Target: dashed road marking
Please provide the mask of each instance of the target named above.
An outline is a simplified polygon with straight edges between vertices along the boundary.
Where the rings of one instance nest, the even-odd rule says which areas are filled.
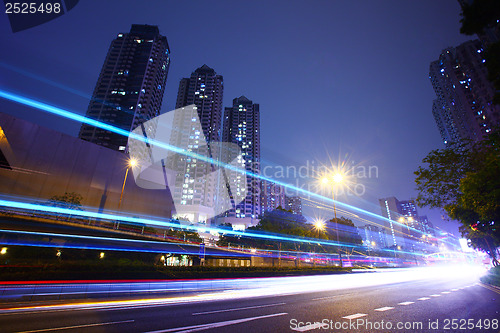
[[[351,320],[354,319],[362,317],[367,315],[368,314],[358,313],[356,314],[355,314],[347,316],[341,317],[343,318]]]
[[[442,294],[450,294],[450,291],[444,291],[442,292],[440,293]]]
[[[439,297],[442,295],[436,294],[434,294],[429,296],[433,297]]]
[[[451,289],[451,291],[458,291],[460,289],[457,288],[453,288],[455,289]]]
[[[428,297],[422,297],[418,299],[418,300],[422,301],[431,299]]]
[[[403,306],[409,305],[415,303],[411,301],[408,301],[404,302],[398,303],[398,305],[405,305]]]
[[[295,331],[303,332],[316,329],[318,328],[322,328],[323,326],[323,324],[319,322],[318,322],[307,325],[295,328],[290,328]]]
[[[384,307],[380,308],[374,310],[376,311],[382,312],[387,311],[395,308],[393,307]]]

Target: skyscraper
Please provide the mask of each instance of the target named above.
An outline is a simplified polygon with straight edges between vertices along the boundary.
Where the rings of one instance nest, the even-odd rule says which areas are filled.
[[[190,77],[181,79],[179,86],[176,105],[177,110],[190,105],[195,105],[195,108],[186,108],[186,112],[177,112],[173,120],[173,127],[178,129],[171,134],[176,136],[170,139],[170,143],[178,147],[186,147],[188,151],[204,156],[211,157],[218,153],[217,149],[211,148],[210,143],[220,141],[221,135],[222,106],[223,92],[223,77],[205,64],[192,73]],[[172,194],[175,202],[179,202],[180,206],[176,208],[176,214],[181,219],[196,223],[209,223],[210,218],[214,216],[218,190],[227,188],[218,184],[221,180],[216,175],[213,164],[201,161],[190,157],[180,155],[168,161],[168,167],[175,172]]]
[[[86,116],[128,131],[135,129],[142,123],[159,115],[161,108],[166,83],[170,60],[169,56],[170,51],[166,36],[161,35],[157,26],[133,24],[129,33],[120,33],[112,42],[102,68],[87,111]],[[94,126],[83,124],[80,130],[79,138],[114,150],[125,151],[127,144],[127,137]],[[146,137],[151,133],[144,133]]]
[[[455,48],[444,49],[438,60],[431,63],[429,77],[438,99],[433,102],[433,114],[441,135],[443,142],[447,144],[464,140],[478,141],[483,139],[494,127],[500,125],[500,106],[494,105],[492,101],[495,91],[493,85],[488,79],[488,74],[484,62],[482,45],[480,41],[476,40],[466,42]]]
[[[223,141],[237,144],[241,149],[246,171],[253,174],[260,174],[260,119],[259,104],[256,104],[244,96],[233,99],[233,106],[225,108],[223,127]],[[249,222],[244,224],[248,225],[253,224],[261,213],[261,181],[250,175],[246,175],[246,183],[242,176],[237,179],[237,186],[245,186],[248,184],[246,191],[247,195],[244,201],[238,204],[224,215],[228,217],[239,218],[245,218]]]

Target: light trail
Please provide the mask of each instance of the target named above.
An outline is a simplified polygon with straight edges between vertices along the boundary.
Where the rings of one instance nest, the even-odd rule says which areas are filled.
[[[343,203],[324,196],[287,183],[272,179],[268,177],[241,169],[228,164],[217,161],[209,157],[200,155],[175,146],[139,135],[102,122],[79,115],[64,109],[12,93],[4,90],[0,90],[0,97],[10,101],[24,105],[60,116],[66,118],[80,122],[112,132],[123,136],[132,138],[164,149],[170,151],[209,163],[258,179],[275,183],[298,193],[339,205],[340,206],[377,219],[407,227],[406,225],[354,206]]]
[[[374,270],[367,273],[332,275],[325,275],[290,277],[268,278],[254,278],[226,279],[222,281],[218,279],[208,279],[201,281],[203,285],[199,289],[197,286],[200,281],[184,281],[192,287],[192,291],[206,291],[208,286],[213,283],[217,285],[223,284],[230,289],[222,292],[210,292],[184,296],[157,298],[133,299],[112,301],[78,302],[49,305],[22,306],[0,309],[0,315],[30,313],[56,312],[63,311],[101,310],[123,309],[172,306],[178,304],[190,304],[200,302],[228,300],[246,298],[273,297],[305,293],[322,292],[332,290],[339,290],[354,289],[416,281],[448,282],[452,281],[456,283],[463,279],[464,284],[476,280],[482,272],[475,266],[444,266],[438,267]],[[99,284],[88,284],[89,291],[93,287],[99,288]],[[179,284],[184,282],[173,282]]]
[[[42,205],[4,200],[0,200],[0,206],[3,206],[34,211],[38,211],[54,213],[65,214],[95,218],[114,221],[122,221],[143,224],[155,225],[165,227],[179,228],[178,224],[144,218],[114,215],[113,214],[74,210],[66,208],[46,206]],[[265,239],[270,239],[282,241],[287,241],[305,243],[313,243],[328,246],[338,246],[357,247],[356,245],[339,243],[328,241],[304,238],[300,238],[279,236],[275,234],[237,231],[237,230],[224,229],[209,227],[201,227],[192,225],[183,227],[189,230],[193,230],[199,232],[205,232],[208,230],[224,234],[229,234],[239,236],[244,236]]]

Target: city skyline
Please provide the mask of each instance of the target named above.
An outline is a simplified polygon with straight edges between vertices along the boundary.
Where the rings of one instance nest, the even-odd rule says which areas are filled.
[[[316,38],[296,48],[291,48],[291,36],[286,32],[293,32],[290,23],[294,15],[285,16],[281,30],[271,30],[268,23],[260,30],[253,26],[244,30],[260,48],[266,56],[253,58],[257,71],[254,75],[236,75],[252,60],[244,53],[250,49],[238,42],[237,55],[225,52],[223,40],[227,40],[229,32],[210,26],[205,29],[214,29],[220,33],[211,35],[218,51],[196,56],[187,46],[196,35],[195,31],[185,31],[179,40],[179,32],[151,15],[149,21],[140,13],[107,22],[100,37],[92,43],[97,47],[82,63],[82,68],[69,63],[69,71],[83,74],[85,84],[76,84],[55,73],[44,75],[44,67],[31,68],[21,60],[5,59],[11,69],[2,68],[8,79],[14,76],[13,87],[26,81],[27,77],[11,70],[20,66],[30,73],[58,83],[62,86],[64,96],[69,89],[89,95],[88,81],[95,80],[106,52],[99,51],[109,46],[109,39],[119,31],[125,31],[131,23],[142,22],[150,24],[159,24],[161,32],[166,35],[172,45],[172,66],[166,86],[166,97],[162,111],[172,110],[175,99],[172,95],[182,74],[206,63],[226,77],[226,96],[232,98],[243,94],[259,102],[266,111],[262,117],[262,155],[266,162],[300,166],[310,159],[328,162],[327,154],[334,159],[347,153],[352,160],[378,165],[381,177],[367,180],[367,191],[361,203],[350,197],[338,199],[347,202],[351,200],[363,207],[378,213],[377,197],[391,196],[414,197],[413,171],[417,168],[421,160],[431,149],[439,147],[439,134],[432,121],[431,105],[432,99],[419,96],[432,96],[432,88],[428,81],[427,70],[430,60],[435,59],[443,48],[470,39],[458,33],[459,6],[454,0],[440,4],[428,3],[396,6],[394,11],[401,11],[399,16],[392,17],[389,3],[384,5],[386,22],[367,14],[351,23],[340,21],[351,28],[357,42],[348,41],[341,35],[335,34],[337,44],[322,43],[321,25],[313,24],[308,32]],[[393,99],[382,100],[383,93],[378,96],[376,80],[378,73],[390,73],[400,64],[393,54],[384,59],[380,50],[388,49],[393,53],[398,50],[416,62],[416,55],[410,55],[412,49],[401,34],[416,31],[419,24],[423,25],[425,20],[420,15],[429,15],[428,19],[439,20],[437,29],[447,31],[433,39],[422,39],[422,43],[431,41],[434,46],[426,48],[419,66],[412,65],[412,70],[419,68],[417,79],[421,86],[414,95],[387,80],[385,89]],[[62,90],[35,80],[50,91],[45,100],[82,113],[82,98],[67,97],[55,98],[52,90]],[[65,20],[79,18],[72,12],[46,25],[23,33],[26,39],[40,38],[49,31],[56,29]],[[22,115],[75,134],[74,124],[66,126],[60,121],[51,122],[31,111],[21,111],[10,103],[8,112],[18,112]],[[360,38],[360,28],[376,22],[381,23],[374,26],[377,45]],[[397,117],[386,109],[395,110],[395,106],[415,104],[421,104],[417,111]],[[283,38],[278,45],[265,40],[256,43],[254,38],[267,31],[274,31]],[[369,45],[374,52],[371,59],[379,66],[373,66],[360,57],[362,48]],[[391,151],[400,150],[401,146],[412,147],[412,154],[403,159],[393,155]],[[42,56],[38,62],[57,68],[51,56]],[[407,126],[416,127],[423,135],[405,135]],[[264,22],[278,9],[270,6],[265,8]],[[361,3],[341,6],[345,12],[352,13]],[[270,82],[259,90],[254,82],[257,77]],[[352,96],[355,91],[362,94],[363,98],[343,98],[351,104],[341,102],[342,96]],[[392,24],[402,24],[403,28],[399,34],[389,30]],[[314,13],[319,15],[325,3],[311,7]],[[215,11],[228,3],[220,3],[206,10]],[[357,66],[347,66],[349,59],[357,60]],[[433,223],[439,214],[434,211],[429,216]],[[414,96],[403,104],[400,96]],[[89,9],[82,3],[77,9],[84,12]],[[287,94],[295,97],[292,104],[285,98]],[[296,34],[302,42],[308,34]],[[299,3],[293,3],[294,11],[303,6]],[[37,92],[27,90],[26,94],[36,97]],[[200,42],[210,50],[210,45],[201,38]],[[304,15],[305,22],[311,22],[311,15]],[[288,73],[293,73],[296,79],[288,80]],[[234,80],[238,76],[246,77],[246,81]],[[452,224],[444,224],[445,228],[455,229]],[[428,9],[433,5],[440,15]],[[337,61],[331,61],[330,55],[337,55]],[[16,35],[1,37],[12,40]],[[71,46],[67,55],[62,58],[71,57]],[[422,33],[430,34],[427,26]],[[336,53],[329,53],[333,45]],[[231,54],[231,62],[224,61]],[[331,102],[325,104],[324,95]],[[308,149],[315,142],[316,149]],[[354,112],[362,116],[353,118]],[[310,85],[313,90],[308,90],[305,85]],[[273,61],[262,61],[270,57]],[[398,112],[405,111],[398,106]],[[341,70],[341,66],[351,70]],[[228,74],[232,81],[228,84]],[[226,99],[224,106],[230,105]],[[424,141],[416,145],[416,140]],[[266,88],[270,95],[264,93]]]

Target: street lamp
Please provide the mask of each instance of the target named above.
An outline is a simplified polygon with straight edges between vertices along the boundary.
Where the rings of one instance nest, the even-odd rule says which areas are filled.
[[[338,223],[336,215],[335,194],[336,193],[337,185],[341,184],[344,179],[343,173],[337,172],[330,177],[326,176],[321,179],[321,181],[324,185],[328,185],[331,184],[332,186],[332,195],[333,203],[334,217],[336,225],[337,243],[339,243],[339,236]],[[338,253],[339,257],[340,267],[343,267],[340,246],[338,249]]]
[[[318,238],[317,236],[318,240],[320,236],[320,231],[323,231],[325,229],[325,225],[323,221],[319,220],[316,220],[314,224],[314,228],[316,229],[318,233]]]
[[[125,186],[128,175],[129,169],[132,168],[137,165],[137,161],[135,159],[131,158],[128,163],[128,164],[122,187],[119,201],[118,205],[118,209],[120,209],[124,191]],[[120,222],[117,222],[116,229],[118,230]]]
[[[128,175],[129,169],[137,165],[137,161],[134,159],[130,159],[127,167],[126,172],[123,183],[120,197],[118,207],[118,209],[120,209],[123,196],[125,186]]]

